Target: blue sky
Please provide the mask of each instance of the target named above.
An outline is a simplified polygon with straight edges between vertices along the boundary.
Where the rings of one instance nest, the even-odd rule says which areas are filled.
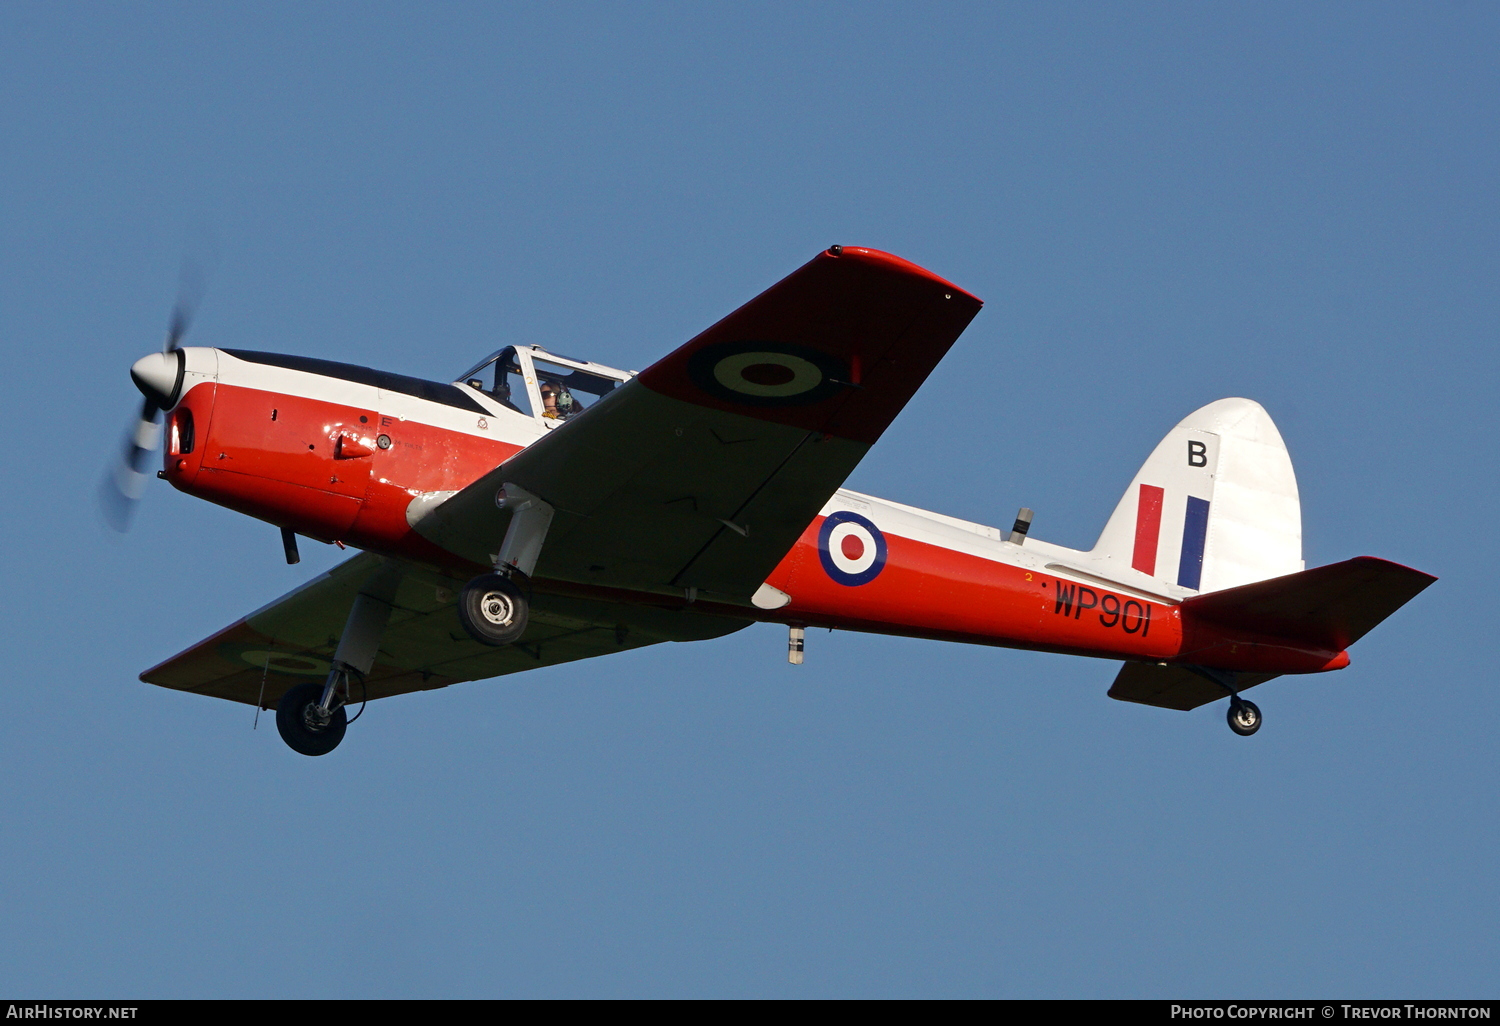
[[[1497,232],[1500,15],[1491,4],[101,5],[10,3],[0,9],[0,352],[12,391],[11,501],[2,508],[7,715],[0,722],[0,991],[37,996],[1493,996],[1500,957],[1494,699]],[[1108,701],[1110,663],[850,634],[812,633],[804,667],[784,664],[784,632],[772,627],[378,703],[326,759],[296,757],[246,708],[140,685],[135,674],[333,564],[338,554],[312,544],[287,568],[275,529],[155,486],[125,539],[100,526],[92,489],[138,401],[127,367],[161,343],[184,252],[213,265],[191,342],[295,352],[446,379],[503,343],[534,342],[617,366],[644,367],[833,242],[886,248],[983,297],[987,307],[849,482],[853,488],[1004,527],[1022,504],[1037,509],[1034,536],[1087,548],[1150,448],[1186,412],[1224,395],[1256,398],[1280,425],[1299,473],[1309,566],[1369,553],[1424,568],[1443,580],[1354,648],[1349,670],[1258,688],[1266,726],[1251,740],[1231,735],[1218,705],[1183,714]]]

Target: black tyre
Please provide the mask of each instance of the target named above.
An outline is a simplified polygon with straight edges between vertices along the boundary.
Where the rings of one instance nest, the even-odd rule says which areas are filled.
[[[477,641],[492,646],[503,646],[513,643],[521,637],[527,627],[529,602],[518,585],[508,577],[495,573],[478,577],[468,583],[463,590],[458,605],[459,618],[466,631]]]
[[[1231,730],[1242,736],[1251,736],[1260,729],[1262,719],[1260,711],[1254,703],[1238,698],[1232,699],[1227,716],[1228,724]]]
[[[342,705],[335,709],[326,725],[319,725],[317,715],[310,715],[321,699],[325,684],[308,682],[293,687],[284,694],[277,706],[276,721],[278,731],[287,745],[298,753],[309,756],[320,756],[332,751],[343,739],[347,726],[346,711]]]

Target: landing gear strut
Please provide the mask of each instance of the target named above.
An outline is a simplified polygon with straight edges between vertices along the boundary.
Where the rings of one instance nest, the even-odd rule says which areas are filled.
[[[1240,736],[1251,736],[1260,729],[1262,718],[1260,711],[1254,703],[1234,695],[1231,699],[1227,715],[1228,724],[1231,730]]]

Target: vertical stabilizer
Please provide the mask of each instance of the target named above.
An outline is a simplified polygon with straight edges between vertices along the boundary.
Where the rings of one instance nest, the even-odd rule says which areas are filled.
[[[1252,400],[1231,397],[1207,405],[1182,420],[1154,450],[1121,499],[1091,554],[1094,559],[1132,568],[1169,583],[1204,594],[1302,570],[1300,504],[1294,471],[1282,438],[1265,410]]]

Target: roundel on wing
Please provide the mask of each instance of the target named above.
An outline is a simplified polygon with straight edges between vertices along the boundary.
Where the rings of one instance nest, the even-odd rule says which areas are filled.
[[[288,675],[321,677],[326,676],[332,667],[326,659],[302,653],[289,653],[259,648],[231,645],[219,647],[221,654],[233,658],[237,658],[255,669]]]
[[[830,578],[841,585],[858,586],[874,580],[884,568],[887,558],[887,543],[882,533],[870,520],[851,512],[837,512],[827,517],[820,528],[818,546],[821,564]]]
[[[722,400],[752,406],[783,406],[811,404],[833,395],[843,387],[844,367],[836,358],[809,347],[774,342],[742,341],[711,344],[694,353],[688,361],[689,376],[700,389]]]

